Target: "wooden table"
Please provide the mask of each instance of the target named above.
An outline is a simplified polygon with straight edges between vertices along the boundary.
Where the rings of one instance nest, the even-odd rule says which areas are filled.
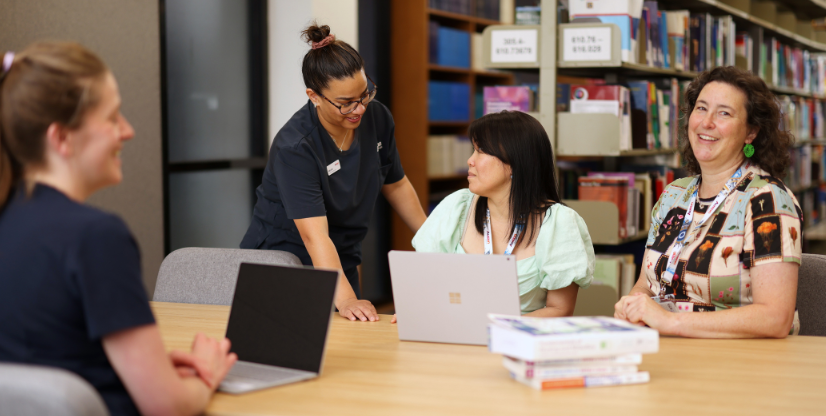
[[[501,363],[501,356],[489,353],[485,347],[399,341],[396,328],[386,315],[374,323],[351,322],[337,316],[333,318],[322,375],[318,379],[237,396],[219,393],[213,399],[207,414],[222,415],[238,414],[341,415],[544,415],[661,415],[704,414],[725,415],[826,414],[826,337],[792,337],[782,340],[700,340],[662,337],[658,354],[645,355],[640,369],[651,372],[651,383],[639,385],[583,389],[567,389],[540,392],[512,381]],[[195,333],[202,332],[214,337],[223,337],[230,307],[153,302],[153,308],[167,349],[188,350]]]

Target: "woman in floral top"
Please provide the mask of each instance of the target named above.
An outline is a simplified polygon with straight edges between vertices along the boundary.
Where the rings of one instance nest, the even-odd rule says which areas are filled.
[[[775,98],[760,78],[733,67],[721,67],[702,73],[687,87],[685,112],[688,116],[682,151],[688,170],[698,175],[675,181],[666,188],[654,209],[640,277],[632,291],[615,305],[615,317],[650,326],[667,335],[710,338],[784,337],[799,330],[795,309],[799,265],[801,261],[801,211],[795,197],[781,181],[789,164],[788,147],[794,138],[787,132],[779,130],[780,112]],[[712,311],[716,313],[678,313]]]

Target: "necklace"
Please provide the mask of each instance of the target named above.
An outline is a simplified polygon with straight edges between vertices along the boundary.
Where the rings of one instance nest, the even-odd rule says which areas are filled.
[[[344,137],[340,146],[339,146],[337,141],[333,135],[331,133],[330,135],[331,137],[334,141],[334,143],[338,148],[340,152],[343,152],[343,146],[346,141],[349,131],[350,130],[346,130],[345,133]]]

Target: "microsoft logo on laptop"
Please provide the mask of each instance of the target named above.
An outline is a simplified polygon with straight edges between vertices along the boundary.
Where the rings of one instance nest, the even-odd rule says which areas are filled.
[[[453,304],[461,304],[461,297],[460,293],[455,292],[451,292],[449,293],[450,303]]]

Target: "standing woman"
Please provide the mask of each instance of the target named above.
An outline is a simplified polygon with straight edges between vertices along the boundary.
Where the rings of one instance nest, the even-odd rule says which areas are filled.
[[[83,204],[97,190],[118,184],[122,178],[120,152],[135,132],[120,111],[121,100],[115,78],[100,58],[78,44],[49,42],[33,44],[17,55],[11,52],[4,54],[0,88],[0,361],[59,367],[78,374],[98,390],[111,415],[189,415],[203,413],[214,391],[237,357],[229,351],[229,340],[216,341],[197,334],[190,353],[166,352],[141,281],[140,257],[136,242],[121,218]]]
[[[258,198],[250,226],[241,243],[241,248],[281,250],[295,253],[305,265],[340,270],[340,277],[335,303],[341,315],[351,320],[378,321],[376,310],[369,301],[359,299],[358,266],[361,262],[361,243],[367,233],[369,221],[380,191],[408,226],[415,232],[420,228],[426,218],[414,189],[404,174],[395,143],[393,118],[387,108],[374,99],[377,88],[365,73],[363,60],[356,50],[330,33],[329,26],[312,25],[303,31],[303,38],[313,46],[304,57],[302,70],[308,101],[278,132],[273,142],[261,185],[256,192]]]

